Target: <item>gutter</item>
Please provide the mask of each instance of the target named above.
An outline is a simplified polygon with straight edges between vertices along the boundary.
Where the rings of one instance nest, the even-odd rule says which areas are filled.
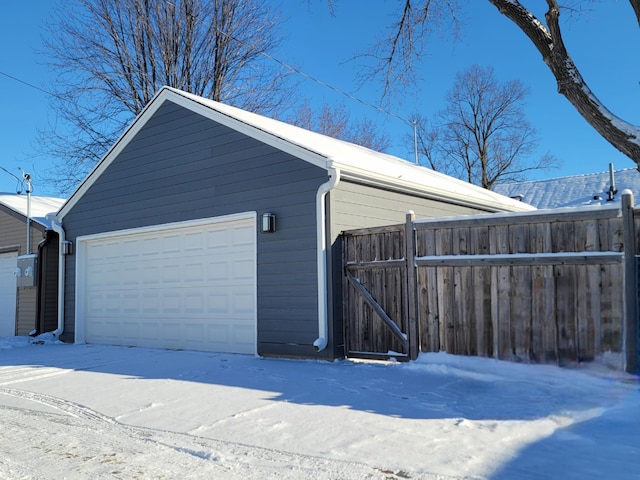
[[[327,240],[326,217],[326,208],[325,204],[326,194],[338,184],[340,180],[340,169],[328,168],[329,180],[318,187],[316,198],[317,247],[318,291],[318,322],[319,336],[313,343],[313,347],[316,352],[322,351],[327,347],[328,339],[328,319],[327,304],[328,300],[327,283]]]
[[[58,310],[57,314],[58,324],[57,329],[51,332],[53,336],[59,338],[64,331],[64,303],[65,281],[65,255],[67,244],[65,240],[65,232],[56,214],[49,213],[45,218],[51,222],[52,229],[58,234],[59,238],[58,288]]]

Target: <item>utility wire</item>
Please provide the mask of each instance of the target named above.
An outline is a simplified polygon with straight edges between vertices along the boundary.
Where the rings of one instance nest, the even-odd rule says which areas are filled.
[[[29,87],[44,93],[51,96],[58,97],[60,96],[58,95],[57,95],[33,84],[23,80],[14,76],[1,71],[0,70],[0,75],[4,76],[15,81],[25,85]]]
[[[306,78],[311,81],[338,94],[346,97],[378,112],[395,118],[412,126],[414,130],[414,138],[416,135],[416,122],[366,101],[332,85],[289,64],[262,50],[257,53],[276,63],[294,73]],[[7,73],[0,71],[0,74],[15,81],[46,94],[57,98],[61,98],[61,96],[44,89]],[[215,27],[216,31],[232,40],[250,48],[247,43]],[[196,22],[205,23],[202,19],[197,16],[189,14]],[[178,7],[175,3],[169,0],[164,0],[166,4],[170,5],[177,9]],[[417,162],[417,147],[416,149],[416,164]]]

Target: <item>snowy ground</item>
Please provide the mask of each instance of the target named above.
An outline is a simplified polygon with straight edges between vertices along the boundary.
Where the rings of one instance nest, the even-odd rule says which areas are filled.
[[[27,338],[0,339],[0,478],[5,479],[376,479],[640,479],[640,391],[638,378],[601,368],[561,369],[439,354],[421,355],[419,361],[407,364],[340,361],[335,363],[256,358],[249,356],[87,345],[29,344]]]

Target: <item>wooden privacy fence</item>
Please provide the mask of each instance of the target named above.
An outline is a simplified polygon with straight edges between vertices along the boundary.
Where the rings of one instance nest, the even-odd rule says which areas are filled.
[[[441,219],[416,220],[408,214],[406,224],[344,232],[341,236],[344,272],[343,293],[346,355],[353,357],[415,359],[420,351],[484,356],[528,362],[559,363],[589,361],[606,354],[617,354],[628,371],[636,371],[638,363],[637,270],[636,264],[638,225],[634,215],[632,194],[623,195],[622,208],[591,208],[528,213],[494,214]]]

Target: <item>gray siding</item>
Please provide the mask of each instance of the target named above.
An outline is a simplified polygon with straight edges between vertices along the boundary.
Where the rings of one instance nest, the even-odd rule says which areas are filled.
[[[342,341],[343,337],[342,282],[342,253],[336,240],[340,232],[347,230],[405,223],[407,213],[411,210],[415,212],[417,218],[452,216],[479,213],[485,213],[487,211],[404,193],[343,180],[329,194],[329,205],[330,216],[328,224],[331,245],[330,252],[328,280],[333,283],[329,291],[332,317],[329,324],[333,330],[331,337],[338,342],[334,346],[335,351],[339,356],[343,350]]]
[[[328,179],[326,171],[166,101],[63,219],[67,239],[74,242],[78,236],[249,211],[272,212],[277,215],[277,232],[273,234],[258,234],[257,246],[258,270],[258,350],[259,354],[314,356],[312,343],[317,337],[316,235],[315,196],[319,185]],[[73,340],[75,317],[75,254],[66,257],[65,340]]]
[[[19,256],[26,254],[26,219],[27,218],[0,204],[0,251],[17,251]],[[16,335],[26,335],[36,327],[36,313],[37,291],[36,287],[25,287],[17,289],[16,322]],[[35,222],[31,222],[30,233],[31,253],[37,253],[38,245],[42,238],[45,227]]]

